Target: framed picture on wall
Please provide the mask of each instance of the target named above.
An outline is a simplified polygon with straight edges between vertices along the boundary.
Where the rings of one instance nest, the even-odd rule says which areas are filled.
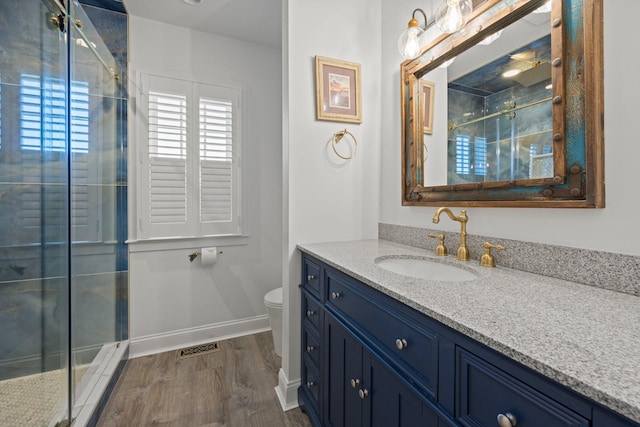
[[[421,80],[420,86],[421,104],[423,115],[424,133],[431,135],[433,132],[433,120],[434,98],[434,94],[435,84],[431,82]]]
[[[315,60],[316,68],[316,94],[317,120],[324,120],[355,123],[362,123],[361,104],[360,64],[317,56]]]

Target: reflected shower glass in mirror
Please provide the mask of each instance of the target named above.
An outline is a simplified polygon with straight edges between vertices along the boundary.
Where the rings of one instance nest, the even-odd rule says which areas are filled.
[[[424,171],[424,187],[481,182],[506,181],[553,177],[552,101],[550,14],[548,9],[546,13],[532,13],[490,36],[461,54],[447,67],[441,66],[421,77],[418,94],[422,97],[421,104],[425,131],[423,151]],[[438,112],[433,122],[434,110]]]

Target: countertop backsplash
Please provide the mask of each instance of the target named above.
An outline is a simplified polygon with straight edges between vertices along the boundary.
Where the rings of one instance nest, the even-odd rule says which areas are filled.
[[[631,255],[545,244],[468,234],[467,243],[472,261],[478,261],[484,252],[484,241],[505,246],[505,251],[492,251],[499,266],[534,273],[602,288],[637,296],[640,296],[640,257]],[[445,234],[446,244],[450,254],[455,254],[459,243],[459,233],[440,230],[379,223],[378,238],[424,249],[436,249],[439,240],[428,237],[428,233]]]

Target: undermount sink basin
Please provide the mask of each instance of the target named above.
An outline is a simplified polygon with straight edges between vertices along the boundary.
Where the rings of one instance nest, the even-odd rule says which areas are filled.
[[[468,270],[427,258],[388,257],[380,257],[375,260],[376,265],[386,270],[399,274],[412,277],[438,281],[470,281],[479,278],[476,274]]]

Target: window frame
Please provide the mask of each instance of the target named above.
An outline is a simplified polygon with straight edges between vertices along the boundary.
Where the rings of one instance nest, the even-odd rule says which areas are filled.
[[[134,112],[139,118],[136,122],[136,131],[137,139],[140,143],[136,155],[136,189],[135,236],[129,243],[146,242],[172,242],[171,247],[181,247],[181,241],[186,245],[199,241],[219,241],[225,244],[246,244],[247,228],[247,210],[243,151],[246,132],[245,125],[247,91],[243,84],[225,81],[204,81],[187,76],[174,77],[139,71]],[[181,89],[176,89],[187,96],[187,155],[186,204],[188,212],[185,223],[180,226],[170,227],[158,226],[152,228],[147,214],[149,207],[148,195],[149,149],[149,102],[148,95],[150,91],[161,92],[162,83],[174,84]],[[219,224],[211,226],[200,221],[200,184],[199,180],[200,138],[199,133],[200,121],[199,98],[212,98],[208,94],[210,88],[217,88],[235,93],[234,107],[233,190],[233,221],[226,226]],[[196,156],[188,152],[198,150]]]

